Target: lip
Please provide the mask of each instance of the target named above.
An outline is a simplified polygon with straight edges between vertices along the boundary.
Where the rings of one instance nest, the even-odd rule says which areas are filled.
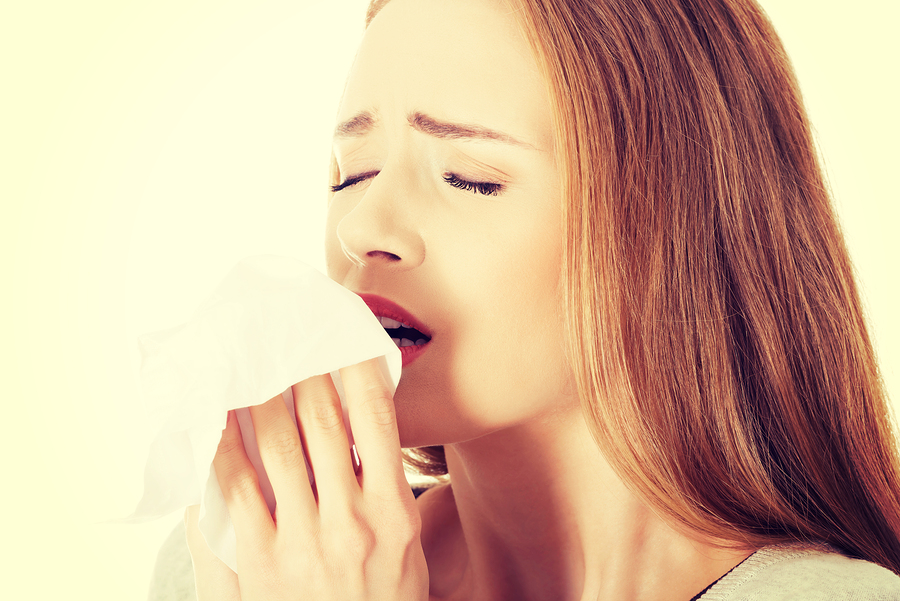
[[[404,347],[400,347],[403,368],[407,366],[424,353],[430,345],[433,338],[431,331],[414,316],[399,305],[385,298],[372,294],[358,294],[374,314],[378,317],[387,317],[408,325],[424,334],[429,340],[424,344]]]

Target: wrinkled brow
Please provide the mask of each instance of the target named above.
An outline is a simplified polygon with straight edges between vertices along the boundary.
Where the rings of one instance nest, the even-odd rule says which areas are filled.
[[[462,124],[440,121],[420,112],[416,112],[409,115],[407,119],[409,125],[418,131],[442,139],[470,139],[495,141],[533,148],[531,144],[519,140],[508,134],[477,125]],[[376,117],[370,112],[364,111],[337,126],[334,134],[335,138],[359,137],[368,134],[376,123]]]
[[[375,117],[369,111],[364,111],[337,126],[334,133],[334,137],[356,137],[364,135],[370,131],[376,122]]]
[[[441,139],[475,139],[497,141],[519,145],[530,146],[505,133],[489,129],[481,126],[451,123],[436,120],[422,113],[417,112],[408,116],[408,122],[414,129]]]

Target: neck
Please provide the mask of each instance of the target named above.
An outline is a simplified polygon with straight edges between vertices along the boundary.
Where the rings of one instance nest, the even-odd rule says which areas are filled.
[[[723,549],[676,531],[628,490],[599,452],[578,410],[502,430],[476,440],[445,446],[452,491],[456,537],[455,551],[442,557],[453,557],[453,569],[435,575],[433,590],[440,596],[469,599],[574,600],[598,599],[687,600],[750,554],[748,550]]]

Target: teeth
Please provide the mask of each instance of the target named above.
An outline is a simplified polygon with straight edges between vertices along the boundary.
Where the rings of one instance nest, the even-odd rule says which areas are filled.
[[[414,342],[412,340],[405,338],[400,339],[392,338],[392,341],[399,347],[417,346],[426,344],[429,341],[426,339],[419,339]]]
[[[381,323],[384,328],[388,328],[393,329],[398,328],[404,325],[400,322],[390,318],[383,316],[379,318]]]

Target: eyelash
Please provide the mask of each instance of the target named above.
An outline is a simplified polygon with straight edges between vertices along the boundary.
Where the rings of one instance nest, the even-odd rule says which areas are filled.
[[[349,177],[339,184],[331,186],[331,191],[334,193],[338,192],[344,189],[355,185],[378,174],[378,171],[373,171]]]
[[[474,182],[465,180],[452,173],[445,173],[441,178],[448,184],[458,189],[488,196],[497,196],[502,190],[504,185],[490,182]]]
[[[498,183],[486,182],[474,182],[465,180],[454,174],[449,172],[442,175],[443,181],[455,188],[487,196],[497,196],[503,189],[503,185]],[[355,185],[378,174],[378,172],[369,172],[358,175],[349,177],[339,184],[331,186],[331,191],[335,193]]]

